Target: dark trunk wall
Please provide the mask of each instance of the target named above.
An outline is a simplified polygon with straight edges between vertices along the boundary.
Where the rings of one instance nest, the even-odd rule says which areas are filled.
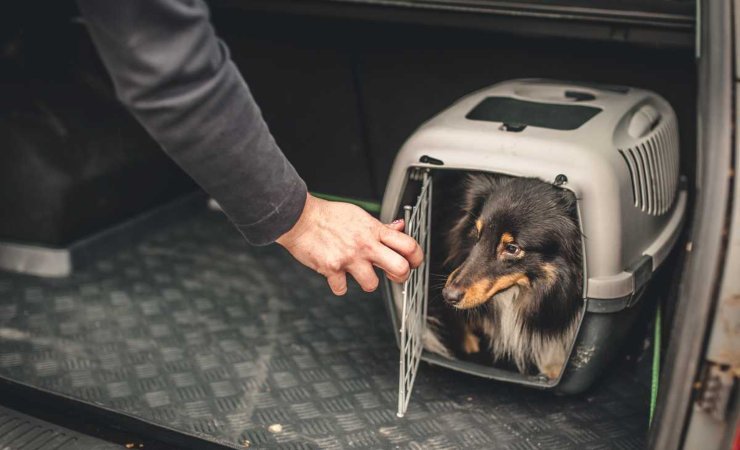
[[[465,94],[500,81],[520,77],[538,77],[632,85],[657,91],[674,105],[680,120],[683,160],[690,174],[694,159],[695,125],[695,81],[693,51],[579,40],[522,38],[510,35],[415,25],[346,21],[251,13],[232,8],[216,8],[214,14],[217,30],[231,47],[235,58],[262,107],[278,141],[313,189],[353,196],[368,197],[381,198],[394,155],[406,138],[422,123]]]
[[[304,17],[295,15],[254,13],[216,6],[212,9],[217,32],[224,38],[259,103],[277,141],[314,192],[380,200],[395,152],[416,127],[464,94],[502,80],[519,77],[546,77],[633,85],[658,91],[674,105],[680,121],[684,172],[693,175],[695,130],[695,81],[693,52],[576,40],[524,38],[503,34],[447,28]],[[4,51],[0,57],[0,163],[0,239],[62,245],[194,189],[193,184],[160,150],[115,101],[106,77],[81,26],[70,21],[75,9],[71,8],[40,18],[28,11],[7,22],[1,37]]]
[[[99,63],[83,26],[72,21],[76,10],[65,3],[43,5],[31,3],[4,10],[0,37],[0,240],[60,246],[115,224],[196,188],[177,166],[160,151],[158,146],[116,100],[106,75]]]

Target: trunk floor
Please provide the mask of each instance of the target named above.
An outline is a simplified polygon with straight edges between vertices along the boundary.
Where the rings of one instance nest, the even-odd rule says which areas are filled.
[[[0,448],[6,450],[77,450],[81,449],[92,450],[120,450],[121,446],[84,435],[74,431],[0,406]]]
[[[45,279],[0,273],[0,376],[101,405],[163,425],[243,447],[288,448],[502,448],[519,450],[542,448],[573,449],[636,449],[644,447],[648,409],[648,372],[635,365],[610,370],[606,378],[584,396],[565,397],[465,375],[422,363],[406,418],[397,419],[398,350],[380,293],[366,294],[354,286],[345,298],[334,298],[322,278],[294,262],[287,253],[276,247],[249,248],[231,225],[219,214],[205,211],[183,222],[151,232],[126,250],[118,251],[66,279]]]

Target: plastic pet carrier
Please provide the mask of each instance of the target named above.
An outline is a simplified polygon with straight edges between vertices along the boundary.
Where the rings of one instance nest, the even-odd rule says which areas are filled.
[[[420,360],[479,376],[567,393],[578,393],[589,387],[618,348],[636,314],[636,307],[653,272],[662,264],[678,237],[686,208],[686,193],[679,176],[679,146],[676,116],[669,104],[654,92],[629,87],[533,79],[507,81],[468,95],[421,126],[407,141],[395,159],[382,203],[381,220],[406,217],[407,232],[418,240],[426,252],[426,260],[403,285],[385,280],[385,297],[401,352],[398,415],[404,415]],[[583,305],[576,336],[562,370],[556,379],[523,373],[504,367],[442,356],[425,344],[428,317],[430,254],[435,254],[433,235],[445,232],[434,228],[433,209],[446,199],[433,196],[433,183],[437,180],[439,194],[450,173],[482,172],[511,177],[534,177],[572,192],[577,202],[577,218],[583,237]]]

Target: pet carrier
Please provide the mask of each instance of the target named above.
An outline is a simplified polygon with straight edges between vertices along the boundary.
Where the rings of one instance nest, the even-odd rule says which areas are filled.
[[[433,197],[432,182],[444,173],[476,171],[508,176],[535,177],[573,192],[577,200],[578,218],[583,236],[583,309],[577,334],[564,367],[556,379],[524,374],[489,365],[445,357],[431,351],[424,342],[427,325],[427,303],[429,296],[429,260],[413,272],[404,285],[384,281],[385,297],[401,351],[399,386],[399,416],[405,413],[420,360],[479,376],[568,393],[577,393],[589,387],[627,332],[647,283],[677,240],[686,207],[686,191],[680,182],[678,128],[675,114],[669,104],[654,92],[629,87],[532,79],[523,79],[500,83],[467,96],[421,126],[407,141],[395,159],[383,200],[381,219],[387,221],[405,215],[408,232],[419,240],[429,258],[431,235],[445,231],[432,229],[431,212],[434,201],[445,201]]]

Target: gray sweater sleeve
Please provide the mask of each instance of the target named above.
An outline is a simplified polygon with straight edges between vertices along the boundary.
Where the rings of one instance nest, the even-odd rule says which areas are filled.
[[[258,245],[270,243],[293,226],[302,212],[306,197],[306,186],[274,141],[248,88],[231,59],[227,48],[216,36],[210,22],[208,8],[202,0],[78,0],[79,6],[98,51],[113,80],[117,96],[169,155],[217,201],[249,242]]]

